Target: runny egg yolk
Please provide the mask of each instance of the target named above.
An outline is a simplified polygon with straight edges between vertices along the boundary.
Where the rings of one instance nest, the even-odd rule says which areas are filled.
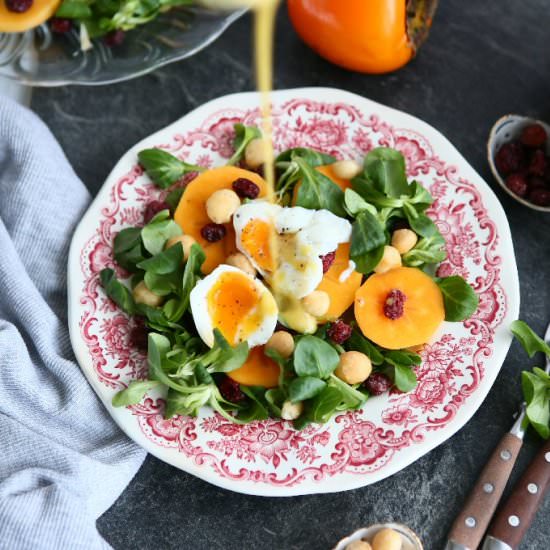
[[[273,225],[261,219],[256,218],[249,221],[243,229],[241,235],[241,242],[243,247],[249,255],[263,271],[273,271],[275,268],[275,261],[273,251],[273,244],[275,235],[275,231]]]
[[[243,274],[230,271],[222,273],[207,294],[208,311],[214,328],[218,328],[226,339],[233,344],[247,340],[249,336],[257,330],[266,316],[276,314],[276,305],[272,296],[267,292],[261,292],[250,278]]]

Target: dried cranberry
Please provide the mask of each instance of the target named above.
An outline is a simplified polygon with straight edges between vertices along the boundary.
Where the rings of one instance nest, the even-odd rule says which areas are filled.
[[[260,191],[259,186],[250,180],[246,178],[239,178],[232,182],[232,187],[239,197],[244,198],[254,199],[258,197]]]
[[[498,170],[501,174],[506,175],[510,173],[518,171],[522,166],[525,160],[524,151],[520,143],[513,142],[511,143],[507,143],[501,146],[495,157],[495,163]]]
[[[536,150],[533,154],[530,161],[528,169],[529,174],[538,176],[543,177],[545,173],[547,167],[547,163],[545,155],[542,150]]]
[[[5,3],[8,10],[9,11],[17,13],[22,13],[27,11],[31,8],[33,4],[33,0],[5,0]]]
[[[336,252],[335,251],[321,256],[320,257],[322,261],[323,269],[323,273],[325,273],[329,270],[333,263],[334,263],[335,259]]]
[[[113,47],[121,45],[124,41],[125,37],[125,32],[119,29],[117,29],[106,34],[103,39],[105,44],[109,47]]]
[[[240,388],[239,383],[227,376],[226,376],[219,385],[219,389],[222,396],[227,400],[231,402],[239,402],[245,399],[245,395]]]
[[[528,198],[529,201],[536,205],[543,206],[550,206],[550,189],[534,189],[529,193]]]
[[[350,325],[341,320],[338,320],[332,323],[327,331],[327,334],[332,341],[337,344],[342,344],[349,339],[352,333],[352,329]]]
[[[520,138],[520,142],[525,146],[534,148],[543,146],[547,139],[547,134],[543,126],[539,124],[533,124],[524,128],[521,134]]]
[[[226,234],[226,229],[224,225],[220,224],[213,223],[209,223],[201,229],[201,236],[207,241],[212,243],[221,240]]]
[[[132,344],[136,347],[141,350],[146,351],[148,347],[148,332],[146,328],[142,323],[133,327],[130,332],[130,340]]]
[[[69,19],[54,17],[49,20],[51,30],[55,33],[62,34],[66,33],[70,31],[72,27],[72,21]]]
[[[526,177],[522,174],[518,173],[514,173],[509,175],[506,179],[506,186],[515,194],[521,197],[527,195],[528,185]]]
[[[388,294],[384,303],[383,311],[385,316],[390,319],[393,320],[399,319],[403,315],[404,311],[404,305],[406,301],[406,296],[401,290],[397,289],[392,289]]]
[[[169,209],[169,205],[163,201],[152,201],[146,205],[144,216],[144,223],[149,223],[155,215],[164,210]]]
[[[537,176],[532,176],[528,178],[528,186],[529,190],[531,190],[539,188],[545,188],[547,184],[546,183],[545,179]]]
[[[369,392],[373,395],[380,395],[384,393],[389,390],[392,385],[391,380],[385,375],[381,373],[373,372],[367,379],[363,384]]]
[[[410,226],[407,220],[403,218],[397,218],[393,221],[392,226],[392,231],[396,231],[402,229],[410,229]]]

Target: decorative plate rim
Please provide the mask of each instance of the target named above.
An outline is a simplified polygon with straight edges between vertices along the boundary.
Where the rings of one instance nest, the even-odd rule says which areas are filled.
[[[296,99],[308,100],[314,97],[316,102],[347,103],[362,112],[381,114],[383,119],[399,120],[400,128],[418,131],[429,138],[429,143],[438,142],[438,149],[445,148],[446,157],[452,157],[452,163],[460,165],[461,173],[465,172],[469,181],[473,180],[485,206],[499,230],[499,255],[506,260],[506,310],[495,331],[490,364],[478,386],[464,405],[458,409],[454,418],[441,429],[431,432],[429,440],[422,443],[422,447],[410,446],[388,463],[367,475],[345,472],[337,476],[329,477],[320,482],[309,479],[292,485],[279,485],[257,482],[253,479],[240,480],[222,476],[219,472],[181,456],[176,450],[157,445],[143,434],[131,412],[126,409],[115,409],[111,405],[112,390],[107,390],[95,375],[89,352],[82,340],[79,328],[81,287],[80,256],[98,215],[100,206],[104,205],[115,183],[134,166],[137,151],[163,142],[175,129],[184,127],[187,119],[205,120],[218,109],[227,108],[243,100],[254,106],[258,104],[258,92],[243,92],[228,95],[209,101],[171,124],[139,142],[127,151],[117,163],[75,230],[69,251],[68,270],[68,317],[71,343],[77,360],[89,382],[115,421],[128,436],[156,457],[217,486],[242,493],[261,496],[292,496],[306,494],[337,492],[365,486],[394,474],[426,454],[454,435],[476,412],[492,387],[507,354],[512,338],[504,325],[519,315],[519,282],[510,229],[505,213],[495,194],[451,143],[438,131],[418,118],[346,91],[333,88],[308,87],[273,91],[273,102],[281,102]]]

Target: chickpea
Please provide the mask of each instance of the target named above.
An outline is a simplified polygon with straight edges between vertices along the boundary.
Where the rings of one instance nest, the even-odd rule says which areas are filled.
[[[401,256],[399,252],[395,247],[386,245],[384,248],[383,256],[378,264],[374,269],[374,273],[384,273],[394,268],[402,266]]]
[[[372,548],[370,544],[366,541],[362,540],[357,540],[352,542],[346,546],[345,550],[372,550]]]
[[[285,359],[291,356],[294,350],[294,340],[291,334],[288,332],[281,330],[273,333],[273,334],[266,344],[266,349],[271,349],[275,351]]]
[[[281,417],[285,420],[293,420],[298,418],[302,414],[303,410],[303,405],[302,401],[294,403],[287,399],[282,406],[281,413]]]
[[[155,294],[149,290],[143,280],[134,287],[132,294],[135,302],[144,304],[153,307],[157,307],[161,305],[163,301],[163,298]]]
[[[342,160],[336,162],[332,164],[332,170],[335,176],[344,179],[351,179],[355,177],[360,173],[362,169],[361,165],[357,162],[353,160]]]
[[[258,168],[266,162],[266,158],[265,143],[262,138],[255,138],[249,142],[245,149],[244,154],[245,163],[249,168],[254,169]]]
[[[252,277],[256,277],[256,270],[249,260],[244,254],[240,253],[234,253],[226,258],[226,264],[237,268],[241,270]]]
[[[360,352],[354,351],[348,351],[341,354],[339,363],[334,373],[337,377],[349,384],[355,384],[363,382],[368,378],[372,371],[372,364],[368,356]]]
[[[376,533],[372,541],[372,550],[401,550],[402,546],[402,539],[400,534],[396,531],[390,528],[384,528]]]
[[[313,316],[317,318],[321,317],[326,314],[330,306],[330,297],[327,292],[323,291],[313,291],[308,295],[302,298],[301,302],[303,307],[306,312]]]
[[[206,203],[206,211],[209,218],[215,223],[219,224],[228,223],[235,212],[241,204],[239,196],[232,189],[220,189],[211,194]]]
[[[393,232],[391,241],[391,245],[398,250],[400,254],[404,254],[411,250],[416,244],[418,240],[418,237],[415,232],[409,229],[399,229]]]
[[[173,246],[180,243],[183,249],[184,259],[185,260],[189,259],[190,250],[193,244],[197,242],[192,236],[188,235],[181,235],[179,236],[173,237],[168,240],[165,245],[165,249],[171,248]]]

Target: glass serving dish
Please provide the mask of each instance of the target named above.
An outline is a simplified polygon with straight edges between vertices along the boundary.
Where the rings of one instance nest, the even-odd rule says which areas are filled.
[[[247,10],[220,11],[196,7],[174,9],[161,15],[156,19],[127,33],[124,42],[118,46],[108,48],[101,39],[93,40],[93,48],[85,52],[81,51],[78,28],[62,35],[52,33],[46,23],[25,33],[0,34],[0,75],[17,80],[22,84],[51,87],[70,84],[91,85],[107,84],[125,80],[148,73],[164,65],[193,55],[211,43]]]

